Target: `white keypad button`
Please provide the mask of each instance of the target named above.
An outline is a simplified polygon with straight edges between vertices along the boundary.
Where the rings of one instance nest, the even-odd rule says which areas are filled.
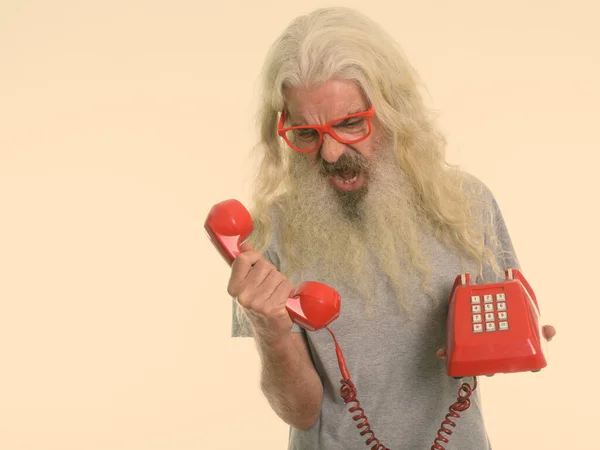
[[[500,293],[496,295],[496,300],[499,301],[505,301],[505,295],[504,293]]]
[[[475,305],[472,305],[472,313],[481,313],[481,305],[477,305],[479,304]]]
[[[481,323],[482,321],[482,315],[480,314],[474,314],[472,317],[473,324],[474,323]]]
[[[503,321],[499,322],[499,330],[508,330],[508,322],[506,321]]]
[[[491,295],[484,295],[484,301],[485,303],[489,303],[493,302],[493,296]]]
[[[493,322],[489,322],[487,323],[486,324],[486,331],[494,331],[496,330],[495,323]]]
[[[473,327],[473,331],[474,333],[478,333],[483,331],[483,327],[482,324],[474,324]]]
[[[488,322],[496,320],[493,313],[486,313],[485,316],[485,321]]]
[[[480,297],[478,296],[471,296],[471,304],[479,304],[480,302]]]
[[[506,303],[504,302],[501,302],[497,303],[497,310],[500,311],[505,311],[506,309]]]
[[[499,312],[498,315],[498,319],[501,320],[506,320],[507,318],[507,312]]]
[[[485,304],[484,307],[484,311],[487,312],[493,312],[494,310],[494,305],[492,304]]]

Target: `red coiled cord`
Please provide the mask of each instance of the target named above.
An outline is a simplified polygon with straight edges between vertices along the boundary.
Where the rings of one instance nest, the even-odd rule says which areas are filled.
[[[360,433],[361,437],[367,434],[371,435],[366,441],[367,446],[373,443],[371,450],[391,450],[380,442],[375,436],[375,434],[371,429],[364,411],[357,398],[357,390],[350,378],[341,349],[333,332],[329,327],[325,327],[331,335],[335,344],[338,363],[342,376],[340,394],[346,404],[351,403],[356,404],[348,409],[352,413],[360,411],[352,417],[354,421],[364,420],[356,425],[358,429],[364,428]],[[468,383],[463,383],[459,389],[457,401],[449,408],[449,412],[445,417],[434,443],[430,450],[446,450],[439,442],[449,443],[449,439],[443,436],[442,433],[446,433],[449,437],[453,432],[449,427],[456,427],[456,423],[450,419],[462,417],[458,412],[462,412],[469,408],[471,404],[470,398],[477,386],[477,378],[473,376],[474,382],[472,389]]]
[[[342,384],[340,391],[342,397],[345,403],[355,402],[355,406],[348,409],[351,413],[359,411],[359,413],[351,417],[356,421],[364,419],[362,423],[356,424],[358,429],[364,428],[360,433],[361,436],[368,434],[372,435],[364,442],[368,445],[374,443],[370,450],[391,450],[384,445],[376,438],[374,433],[371,429],[364,411],[356,397],[357,391],[351,380],[341,380]]]
[[[454,432],[448,427],[456,427],[456,423],[451,420],[451,418],[459,418],[462,416],[457,412],[462,412],[469,408],[471,404],[470,398],[477,386],[477,378],[473,376],[474,382],[472,389],[469,384],[463,383],[459,389],[457,401],[450,408],[438,432],[438,436],[435,440],[431,450],[446,450],[440,443],[440,440],[446,444],[450,440],[441,434],[445,433],[449,436]]]
[[[385,446],[376,438],[374,433],[371,429],[364,411],[357,398],[357,390],[350,378],[341,349],[340,348],[333,332],[328,327],[326,328],[331,335],[335,344],[339,367],[342,375],[340,394],[346,404],[353,402],[352,403],[356,404],[348,409],[352,413],[359,411],[359,413],[352,416],[353,420],[358,421],[362,419],[364,420],[356,425],[358,429],[364,428],[360,433],[361,436],[368,434],[372,435],[365,441],[367,446],[374,443],[370,450],[391,450]]]

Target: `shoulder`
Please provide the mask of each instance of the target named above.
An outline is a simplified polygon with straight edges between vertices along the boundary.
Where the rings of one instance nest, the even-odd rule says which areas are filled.
[[[495,220],[501,220],[502,216],[498,201],[492,190],[486,183],[476,176],[467,172],[461,172],[461,191],[465,197],[472,213],[484,221]]]
[[[488,185],[476,176],[468,172],[463,171],[461,174],[461,188],[464,193],[474,200],[486,202],[491,202],[495,200],[494,195]]]
[[[483,227],[486,233],[498,233],[507,234],[503,214],[496,197],[489,186],[476,176],[466,172],[461,173],[462,185],[462,192],[467,196],[466,200],[469,205],[470,213],[478,225]]]

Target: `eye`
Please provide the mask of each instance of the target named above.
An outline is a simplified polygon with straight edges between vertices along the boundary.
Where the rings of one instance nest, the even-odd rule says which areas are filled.
[[[347,119],[343,121],[338,125],[336,126],[342,127],[348,129],[357,127],[362,126],[363,122],[364,124],[364,119],[362,118],[353,118],[351,119]]]
[[[310,139],[318,136],[317,130],[313,129],[302,129],[300,130],[296,130],[296,133],[299,138],[304,139]]]

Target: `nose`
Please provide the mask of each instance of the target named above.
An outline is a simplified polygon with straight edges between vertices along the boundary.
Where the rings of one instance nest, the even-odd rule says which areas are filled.
[[[323,141],[320,152],[323,159],[329,163],[335,163],[344,152],[346,147],[346,145],[337,141],[326,132],[323,136]]]

